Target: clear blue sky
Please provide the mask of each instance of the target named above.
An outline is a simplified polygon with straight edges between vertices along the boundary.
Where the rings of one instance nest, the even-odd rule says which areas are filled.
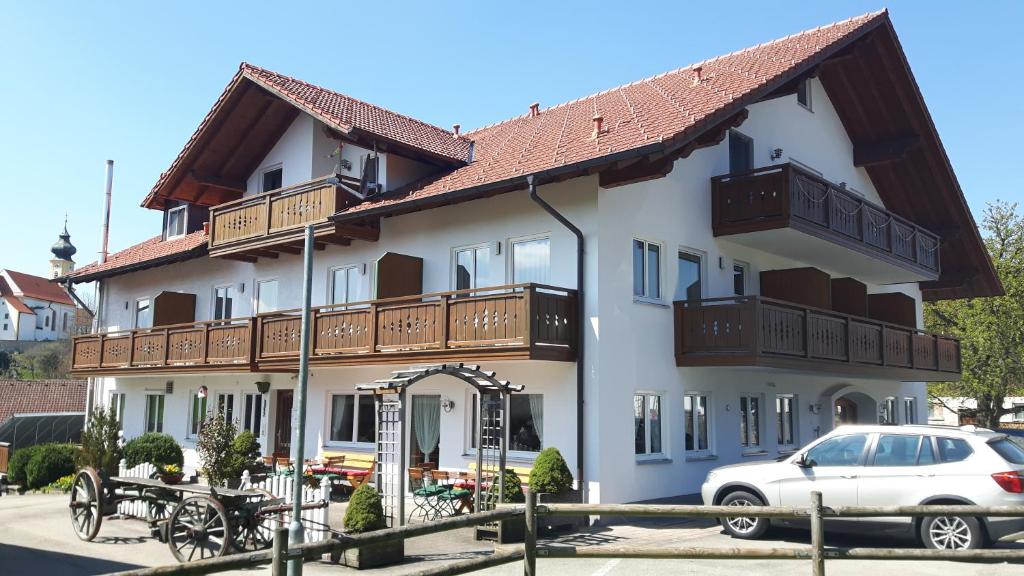
[[[612,2],[487,2],[214,2],[61,2],[0,0],[0,169],[0,266],[42,275],[47,270],[48,251],[67,211],[79,266],[95,259],[99,248],[105,159],[116,160],[111,247],[116,250],[159,233],[159,213],[139,208],[140,201],[177,154],[243,60],[327,87],[445,127],[459,122],[466,130],[524,113],[532,101],[548,106],[707,58],[883,7],[880,1],[774,2],[651,2],[631,0]],[[989,200],[1024,198],[1019,136],[1024,130],[1022,2],[894,2],[888,5],[894,24],[976,217]]]

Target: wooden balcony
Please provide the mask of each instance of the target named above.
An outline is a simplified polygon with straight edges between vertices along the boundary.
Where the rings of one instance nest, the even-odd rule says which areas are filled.
[[[305,226],[314,224],[316,241],[347,244],[351,238],[376,241],[378,233],[376,229],[347,226],[340,227],[328,219],[354,199],[345,188],[358,189],[359,181],[351,178],[333,177],[317,179],[226,203],[210,208],[209,256],[249,260],[261,257],[276,257],[279,252],[296,253],[303,243]]]
[[[939,240],[937,235],[866,200],[857,194],[793,164],[781,164],[712,178],[712,208],[713,232],[716,237],[728,236],[731,240],[823,268],[880,283],[937,280],[940,271]],[[818,238],[823,242],[808,241],[806,234]]]
[[[249,319],[235,319],[226,321],[206,322],[78,336],[73,339],[72,373],[76,375],[115,375],[171,372],[178,373],[201,372],[248,372],[252,369],[254,323]]]
[[[312,313],[311,363],[318,365],[357,365],[452,360],[536,360],[575,361],[576,321],[576,291],[534,284],[521,284],[474,290],[454,291],[315,308]],[[296,366],[299,354],[300,311],[292,310],[258,316],[256,320],[258,337],[257,362],[261,370]]]
[[[906,381],[954,381],[960,379],[960,346],[958,340],[898,325],[756,296],[683,301],[674,303],[676,365],[681,366],[758,366],[805,372],[852,375],[867,378],[894,379]]]

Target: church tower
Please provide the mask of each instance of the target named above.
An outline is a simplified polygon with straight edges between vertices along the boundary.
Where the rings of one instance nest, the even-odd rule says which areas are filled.
[[[51,269],[51,277],[55,278],[63,276],[74,270],[75,264],[71,257],[78,251],[70,242],[70,235],[67,230],[67,222],[65,221],[64,232],[60,234],[57,242],[51,247],[51,251],[54,256],[50,261]]]

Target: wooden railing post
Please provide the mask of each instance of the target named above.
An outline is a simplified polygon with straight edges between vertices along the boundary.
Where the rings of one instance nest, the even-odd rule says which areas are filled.
[[[526,504],[525,509],[525,520],[526,528],[524,542],[524,576],[536,576],[537,538],[537,529],[536,506],[537,494],[532,490],[527,487],[524,491]]]
[[[824,530],[822,514],[822,493],[814,490],[811,494],[811,530],[812,576],[824,576],[825,572],[824,559]]]
[[[271,196],[267,195],[264,201],[264,207],[265,229],[264,231],[265,235],[269,235],[271,228]]]
[[[283,526],[275,529],[274,533],[273,544],[272,576],[286,576],[287,570],[287,563],[286,556],[288,544],[288,528]]]
[[[522,301],[522,313],[525,324],[523,333],[524,345],[530,347],[535,340],[535,331],[539,322],[534,322],[532,311],[534,303],[536,299],[536,290],[535,285],[531,284],[524,289]]]
[[[446,349],[448,346],[450,321],[449,316],[450,312],[449,301],[450,296],[441,296],[440,303],[440,308],[439,317],[441,322],[439,340],[439,349]]]
[[[129,333],[127,353],[127,362],[126,366],[130,367],[133,363],[134,355],[134,344],[135,332],[134,330]]]
[[[811,357],[810,322],[810,311],[805,308],[802,310],[803,330],[803,355],[806,359]]]
[[[164,340],[163,353],[162,364],[167,365],[169,361],[170,334],[170,329],[166,328],[164,330]]]
[[[377,304],[371,304],[369,310],[369,353],[372,354],[376,353],[377,349],[378,335],[378,318],[379,312]]]

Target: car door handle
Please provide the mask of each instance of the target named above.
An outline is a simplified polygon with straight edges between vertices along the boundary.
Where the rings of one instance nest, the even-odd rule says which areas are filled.
[[[857,475],[841,475],[840,477],[844,479],[856,479],[857,477]]]
[[[919,477],[933,477],[936,475],[933,473],[921,473],[916,475]]]

